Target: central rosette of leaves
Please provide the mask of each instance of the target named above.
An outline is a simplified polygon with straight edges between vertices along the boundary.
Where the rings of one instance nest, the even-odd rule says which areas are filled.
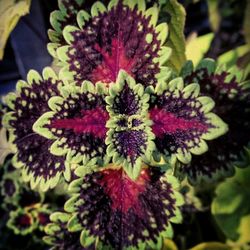
[[[160,156],[171,162],[177,159],[185,164],[190,162],[192,153],[198,155],[208,150],[205,140],[210,140],[217,137],[225,132],[227,128],[221,119],[209,111],[215,106],[212,99],[203,96],[199,98],[199,84],[190,84],[185,87],[182,78],[178,78],[146,88],[139,84],[126,71],[120,71],[116,83],[108,88],[103,84],[84,81],[81,86],[74,84],[67,85],[60,88],[60,95],[52,97],[48,103],[50,110],[41,116],[33,126],[35,132],[53,141],[49,150],[53,155],[64,156],[68,162],[80,165],[74,173],[76,180],[70,184],[73,191],[73,196],[66,204],[65,209],[74,215],[68,224],[72,232],[83,229],[81,236],[81,242],[83,246],[87,247],[95,243],[96,237],[100,237],[104,246],[109,245],[118,250],[131,245],[149,244],[150,239],[154,239],[158,245],[159,235],[170,235],[170,221],[179,221],[179,209],[179,195],[175,191],[175,179],[163,173],[159,169],[148,166],[153,159],[153,155]]]

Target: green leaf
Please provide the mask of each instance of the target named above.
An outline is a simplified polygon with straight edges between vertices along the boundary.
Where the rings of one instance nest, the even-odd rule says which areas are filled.
[[[250,0],[247,0],[246,8],[245,10],[245,14],[243,26],[243,32],[245,37],[245,41],[248,45],[249,47],[250,45],[250,14],[249,16],[250,10]]]
[[[247,215],[242,217],[240,221],[240,224],[238,230],[239,235],[240,233],[240,238],[238,240],[239,243],[248,243],[250,238],[250,214]]]
[[[205,35],[197,37],[197,33],[193,33],[190,37],[187,42],[186,50],[186,54],[187,60],[189,60],[193,61],[194,66],[198,66],[197,65],[204,56],[205,54],[208,50],[214,37],[214,35],[213,33],[209,33]]]
[[[250,71],[250,48],[249,51],[244,54],[243,56],[239,57],[237,61],[237,65],[239,68],[244,70],[246,76],[247,75],[248,75]]]
[[[236,64],[237,61],[239,57],[241,57],[247,53],[248,51],[249,53],[249,47],[248,45],[244,45],[239,47],[238,47],[223,54],[219,56],[217,61],[219,65],[220,64],[227,64],[225,65],[229,68]]]
[[[1,1],[0,2],[0,32],[1,36],[0,37],[0,61],[3,57],[4,53],[4,49],[9,36],[19,20],[21,16],[26,15],[29,11],[31,0],[21,0],[17,1],[15,0],[11,0],[5,1],[7,0],[3,0]]]
[[[228,238],[234,241],[240,240],[246,242],[250,241],[250,234],[244,233],[250,231],[250,223],[245,222],[250,220],[250,205],[249,201],[250,197],[250,167],[243,169],[236,169],[236,174],[232,177],[227,179],[217,187],[216,192],[216,196],[213,201],[212,206],[212,212],[217,223],[220,228],[226,236]]]
[[[219,10],[219,1],[217,0],[207,0],[209,16],[209,20],[211,29],[215,32],[217,32],[218,31],[220,26],[221,18]]]
[[[166,2],[166,3],[162,8],[162,13],[167,12],[171,17],[169,24],[168,22],[169,28],[169,30],[170,34],[166,44],[168,47],[172,48],[172,55],[166,65],[172,68],[178,73],[186,60],[185,51],[185,44],[184,29],[186,13],[184,7],[180,4],[179,4],[177,0],[170,0]]]

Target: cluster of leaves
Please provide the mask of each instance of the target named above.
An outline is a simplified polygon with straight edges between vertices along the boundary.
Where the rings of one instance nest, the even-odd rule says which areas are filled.
[[[59,0],[59,9],[50,14],[52,28],[48,33],[51,41],[48,45],[48,50],[60,68],[59,73],[48,67],[43,70],[42,75],[32,69],[28,74],[27,81],[18,81],[15,93],[11,93],[5,98],[8,108],[4,111],[1,130],[6,138],[1,158],[13,153],[10,165],[15,166],[15,171],[4,170],[1,184],[3,200],[3,209],[7,210],[7,225],[15,234],[26,235],[37,231],[46,232],[44,241],[55,249],[163,249],[167,247],[175,248],[175,244],[169,241],[174,232],[172,224],[181,223],[183,215],[189,217],[192,213],[203,210],[204,206],[198,197],[199,189],[233,175],[217,188],[212,210],[219,227],[227,222],[224,232],[228,239],[241,242],[245,246],[249,241],[248,236],[236,230],[248,227],[250,205],[242,205],[249,194],[237,191],[229,186],[246,187],[250,152],[249,121],[250,83],[247,70],[220,65],[211,59],[203,59],[196,65],[186,60],[183,30],[185,17],[184,8],[175,0],[158,3],[141,1],[111,0],[107,7],[100,2],[94,3],[89,12],[84,11],[84,0]],[[63,187],[63,195],[69,200],[53,208],[54,201],[47,202],[45,197],[53,190],[52,197]],[[40,197],[38,201],[27,204],[19,203],[24,192],[31,189]],[[168,23],[157,21],[164,10],[172,17]],[[229,216],[235,212],[233,228],[227,229],[233,224]],[[234,175],[236,167],[244,167]],[[234,194],[235,200],[227,199]]]
[[[25,248],[31,246],[36,246],[38,250],[43,248],[43,243],[41,237],[45,235],[45,226],[50,222],[49,217],[52,212],[58,208],[52,207],[53,201],[44,195],[44,194],[30,189],[20,178],[20,171],[13,167],[13,166],[8,159],[5,164],[1,166],[0,177],[1,175],[1,180],[0,184],[1,190],[0,197],[1,205],[0,209],[1,213],[1,221],[0,225],[1,235],[1,239],[0,248],[3,249],[7,248],[16,249]],[[13,241],[13,236],[14,234],[20,237],[27,237],[27,241],[25,243]],[[12,231],[12,234],[7,234],[8,231]]]

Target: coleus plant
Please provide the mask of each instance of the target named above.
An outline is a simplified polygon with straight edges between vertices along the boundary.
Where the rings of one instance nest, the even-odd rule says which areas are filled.
[[[49,217],[52,212],[46,205],[41,206],[41,204],[35,204],[37,205],[23,208],[20,207],[15,210],[10,211],[8,222],[6,226],[13,230],[15,234],[24,235],[30,234],[36,230],[43,232],[45,227],[49,222]]]
[[[89,13],[82,9],[83,1],[74,1],[59,1],[59,10],[51,14],[51,23],[54,29],[48,32],[51,42],[47,48],[56,59],[61,68],[58,75],[50,68],[45,68],[42,75],[32,69],[28,74],[27,81],[18,81],[16,88],[16,92],[8,95],[7,103],[11,111],[4,115],[3,124],[8,129],[10,140],[16,147],[13,163],[21,171],[23,179],[34,189],[39,189],[44,192],[55,187],[62,182],[69,182],[68,193],[71,197],[65,204],[64,211],[51,215],[51,223],[46,228],[47,236],[44,240],[59,249],[73,244],[76,249],[161,249],[164,238],[172,237],[173,233],[171,223],[181,223],[180,209],[184,201],[178,189],[179,185],[175,176],[177,168],[189,177],[191,172],[200,175],[200,169],[195,172],[190,160],[202,157],[211,142],[227,132],[228,126],[221,120],[220,115],[227,121],[226,116],[218,111],[213,100],[214,94],[204,90],[201,79],[193,76],[193,72],[185,70],[178,77],[165,65],[172,51],[164,45],[168,36],[168,25],[164,23],[158,24],[159,9],[155,5],[147,10],[144,1],[111,0],[107,7],[99,1],[93,4]],[[11,215],[9,226],[13,228],[15,220],[26,217],[25,222],[31,222],[33,217],[20,209]],[[25,232],[32,232],[31,223],[27,223]],[[230,89],[228,93],[230,101],[235,92]],[[160,165],[162,161],[168,165],[168,171]],[[215,78],[226,76],[209,73]]]
[[[180,172],[188,176],[189,180],[194,183],[213,181],[218,180],[226,176],[231,176],[234,172],[234,166],[243,167],[249,163],[249,147],[250,139],[249,134],[250,124],[249,119],[250,111],[249,107],[250,101],[250,81],[246,79],[246,72],[240,71],[236,66],[228,69],[224,66],[217,65],[215,61],[211,59],[203,59],[194,69],[192,62],[188,61],[182,68],[181,74],[187,84],[195,81],[199,83],[201,90],[201,95],[206,95],[212,97],[216,104],[213,111],[222,118],[228,124],[230,131],[217,139],[208,143],[210,150],[204,154],[199,156],[195,156],[191,164],[180,166]]]
[[[77,22],[78,26],[68,25],[63,29],[63,37],[68,44],[57,49],[57,56],[63,66],[60,72],[61,76],[66,79],[73,80],[78,84],[81,84],[83,80],[88,80],[94,83],[100,82],[108,84],[115,82],[120,69],[124,70],[145,86],[152,84],[156,84],[157,80],[168,76],[163,73],[166,68],[162,66],[168,57],[170,52],[169,48],[163,46],[168,34],[168,27],[166,23],[157,24],[158,14],[159,10],[155,6],[145,10],[145,1],[110,1],[107,8],[100,2],[96,2],[91,9],[91,15],[84,11],[79,11],[77,15]]]
[[[35,223],[31,213],[28,212],[20,208],[20,209],[11,212],[10,214],[10,218],[7,225],[10,228],[17,234],[25,235],[32,232],[36,227],[36,223]]]
[[[1,168],[1,174],[2,176],[0,184],[1,190],[0,195],[1,203],[0,208],[3,215],[2,219],[7,222],[6,225],[9,229],[12,229],[15,234],[20,235],[25,235],[33,233],[34,238],[36,233],[43,233],[45,227],[49,222],[49,217],[53,210],[51,205],[45,203],[44,194],[36,191],[31,190],[23,181],[20,177],[20,170],[13,167],[10,161],[8,161]]]
[[[13,110],[5,115],[3,122],[8,129],[10,134],[9,137],[16,147],[16,152],[13,159],[13,163],[15,167],[22,168],[22,175],[25,181],[30,181],[32,189],[40,182],[45,190],[49,187],[55,187],[59,180],[61,173],[66,172],[66,168],[63,157],[54,156],[49,152],[49,147],[52,142],[34,132],[32,128],[34,123],[42,114],[48,110],[48,104],[49,98],[57,94],[59,90],[59,86],[63,84],[63,81],[58,79],[55,74],[49,67],[43,70],[43,79],[36,71],[30,71],[27,78],[27,82],[21,80],[17,84],[16,93],[10,93],[7,99],[9,108]]]

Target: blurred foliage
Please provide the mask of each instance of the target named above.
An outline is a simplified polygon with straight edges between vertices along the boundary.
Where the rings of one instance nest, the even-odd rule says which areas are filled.
[[[191,250],[231,250],[232,248],[225,244],[217,242],[205,242],[207,243],[202,243],[190,249]]]
[[[249,52],[249,46],[247,45],[243,45],[241,46],[236,48],[225,53],[224,53],[218,57],[218,62],[221,64],[225,64],[229,67],[231,67],[237,63],[239,59],[240,58],[245,55]]]
[[[247,0],[247,3],[245,11],[244,21],[243,26],[243,30],[245,38],[245,42],[250,46],[250,13],[249,15],[250,11],[250,0]]]
[[[221,20],[221,17],[219,11],[219,1],[217,0],[207,0],[209,14],[209,18],[211,29],[215,32],[217,32],[219,29],[220,24]]]
[[[22,16],[28,13],[30,8],[31,0],[1,0],[0,3],[0,35],[1,33],[0,40],[0,60],[3,58],[5,45],[12,30],[13,30],[20,18]]]
[[[168,239],[164,239],[163,246],[162,250],[178,250],[178,249],[176,245],[172,240]]]
[[[45,194],[31,189],[23,180],[19,169],[14,168],[10,160],[6,160],[4,165],[0,165],[0,187],[2,192],[0,192],[0,233],[1,237],[0,242],[0,250],[29,250],[33,249],[40,250],[45,249],[42,239],[44,235],[44,228],[49,221],[49,215],[55,210],[59,208],[62,209],[63,204],[65,201],[64,194],[57,194],[55,190]],[[31,219],[30,231],[25,230],[28,228],[21,228],[21,224],[19,224],[15,221],[15,217],[20,211],[31,216],[32,220]],[[8,198],[3,191],[3,183],[5,179],[7,179],[15,181],[15,195],[11,194]],[[12,193],[13,188],[8,185],[6,191]],[[62,188],[62,185],[58,186]]]
[[[231,240],[246,243],[250,242],[250,202],[249,204],[250,196],[250,167],[243,169],[236,169],[236,174],[231,178],[226,179],[223,183],[219,184],[216,190],[216,196],[212,203],[212,212],[217,223],[226,236]]]

